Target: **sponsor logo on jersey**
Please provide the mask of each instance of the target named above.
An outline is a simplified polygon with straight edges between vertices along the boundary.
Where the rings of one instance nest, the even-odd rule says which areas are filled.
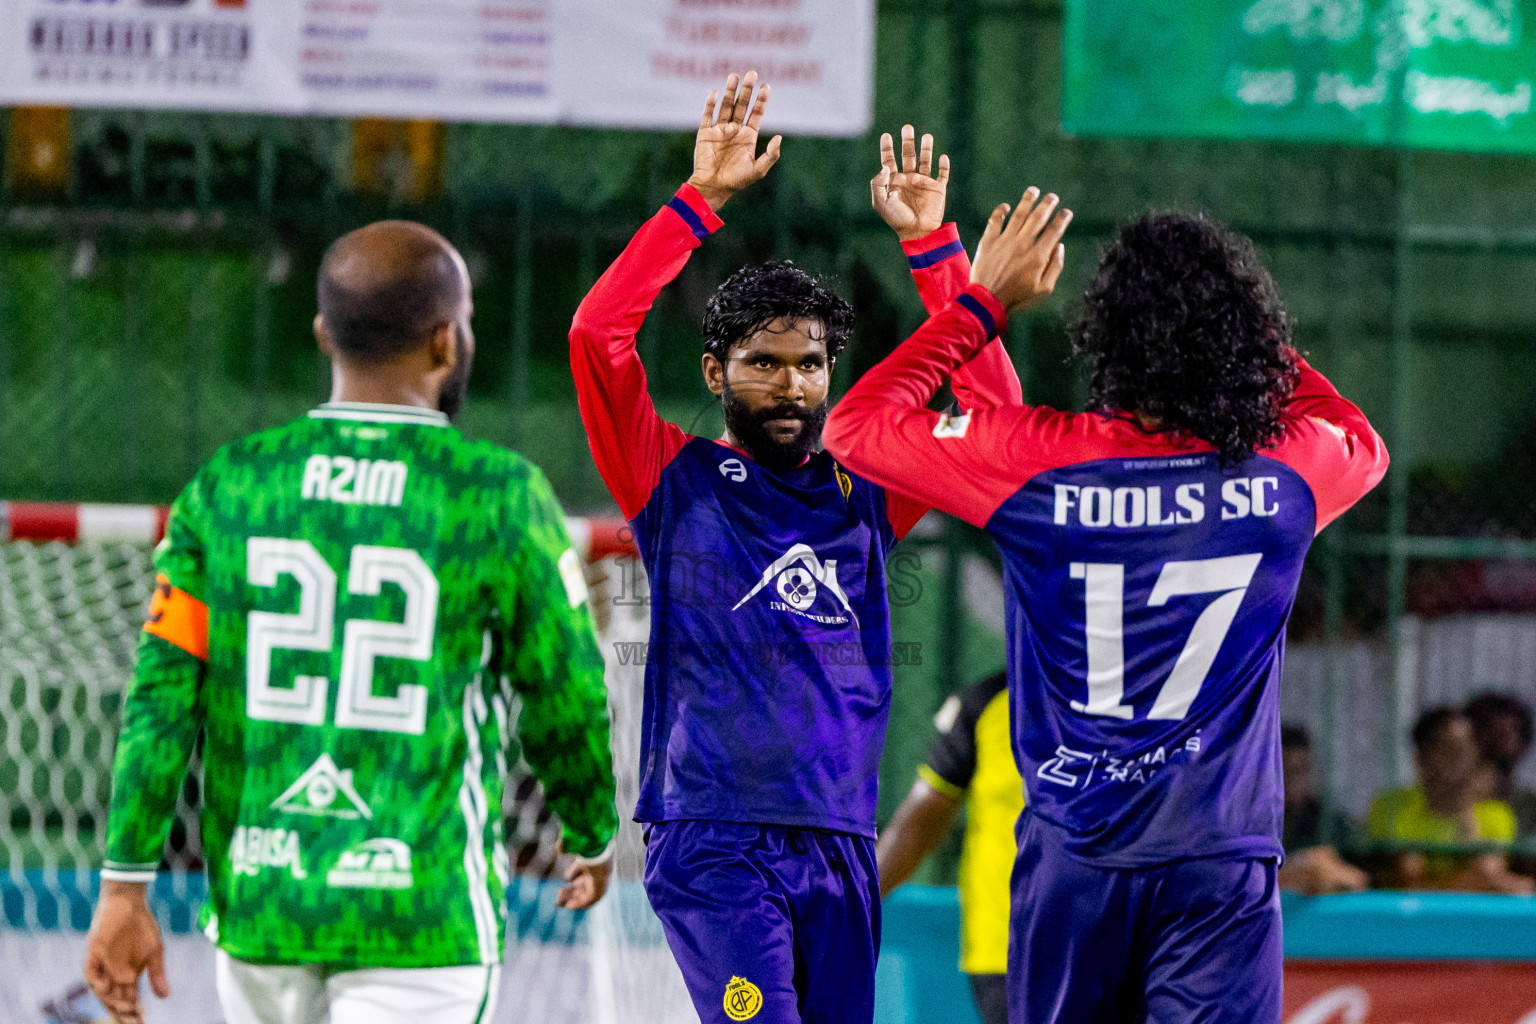
[[[733,482],[741,483],[747,479],[747,471],[745,465],[739,458],[729,458],[720,463],[719,468],[720,474]]]
[[[301,497],[306,500],[323,500],[341,504],[380,506],[401,506],[408,473],[408,467],[400,461],[356,459],[346,456],[315,454],[307,458],[302,483]]]
[[[268,806],[272,809],[290,813],[355,820],[359,818],[372,819],[372,811],[354,787],[352,769],[341,771],[328,754],[321,754],[313,764],[291,785]]]
[[[298,833],[282,828],[264,828],[252,826],[238,826],[230,843],[229,858],[232,873],[236,875],[256,876],[264,869],[287,870],[293,879],[303,881],[309,876],[302,864],[302,855]]]
[[[933,437],[941,439],[962,438],[966,436],[971,420],[971,413],[952,415],[942,412],[932,431]]]
[[[410,846],[395,838],[374,838],[361,843],[342,853],[335,865],[326,875],[327,885],[334,888],[390,889],[408,889],[413,887]]]
[[[734,1021],[745,1021],[755,1017],[762,1008],[763,998],[760,989],[743,977],[732,976],[725,990],[723,1001],[723,1007],[728,1017]]]
[[[1042,781],[1070,788],[1086,788],[1096,780],[1102,783],[1125,783],[1140,784],[1149,781],[1165,766],[1181,755],[1186,763],[1198,758],[1202,747],[1200,735],[1196,734],[1187,738],[1182,744],[1160,745],[1154,749],[1126,756],[1114,756],[1107,749],[1096,754],[1074,750],[1062,745],[1057,746],[1054,756],[1041,763],[1036,774]]]
[[[808,545],[800,543],[794,545],[764,570],[759,581],[731,610],[736,611],[771,584],[779,599],[770,601],[770,607],[825,624],[840,625],[851,621],[857,626],[858,618],[839,582],[837,574],[837,559],[822,560]],[[833,596],[845,614],[821,614],[810,611],[823,589]]]

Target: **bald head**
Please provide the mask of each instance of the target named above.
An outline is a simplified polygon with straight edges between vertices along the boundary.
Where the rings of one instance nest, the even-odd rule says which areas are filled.
[[[384,361],[428,344],[436,330],[468,319],[469,282],[462,258],[447,240],[430,228],[408,221],[383,221],[355,230],[335,242],[324,257],[319,274],[318,303],[320,316],[338,355],[361,361]]]

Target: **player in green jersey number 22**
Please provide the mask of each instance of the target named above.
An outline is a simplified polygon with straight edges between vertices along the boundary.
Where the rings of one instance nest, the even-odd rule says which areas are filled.
[[[500,825],[510,701],[521,697],[521,747],[563,824],[563,847],[574,859],[558,899],[567,908],[591,907],[607,890],[616,820],[604,677],[580,565],[545,477],[507,449],[464,439],[448,422],[464,396],[473,349],[469,283],[463,260],[444,239],[420,225],[386,221],[336,242],[321,267],[316,335],[333,365],[333,400],[301,419],[230,444],[203,467],[174,504],[157,562],[158,582],[117,747],[102,894],[88,944],[86,977],[109,1011],[126,1024],[141,1022],[139,975],[166,996],[160,937],[144,893],[159,863],[188,760],[201,731],[205,769],[202,832],[209,882],[204,928],[217,945],[217,987],[229,1024],[372,1024],[482,1021],[495,1010],[509,866]]]

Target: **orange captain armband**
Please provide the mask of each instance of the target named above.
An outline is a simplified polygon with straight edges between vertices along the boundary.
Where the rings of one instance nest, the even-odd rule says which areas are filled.
[[[203,661],[208,661],[208,609],[204,602],[173,586],[166,574],[159,574],[157,578],[155,590],[144,630],[170,643]]]

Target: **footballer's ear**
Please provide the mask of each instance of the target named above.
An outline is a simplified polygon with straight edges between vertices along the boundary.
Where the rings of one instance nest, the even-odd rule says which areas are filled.
[[[456,324],[446,323],[438,326],[433,332],[428,348],[429,355],[433,369],[445,369],[451,371],[456,367],[459,355],[459,347],[456,342]]]
[[[313,330],[319,350],[329,358],[334,359],[336,354],[334,345],[324,321],[323,315],[317,314],[313,322]]]
[[[706,385],[714,395],[719,396],[723,394],[725,383],[725,372],[724,365],[713,352],[705,352],[702,357],[701,366]]]

